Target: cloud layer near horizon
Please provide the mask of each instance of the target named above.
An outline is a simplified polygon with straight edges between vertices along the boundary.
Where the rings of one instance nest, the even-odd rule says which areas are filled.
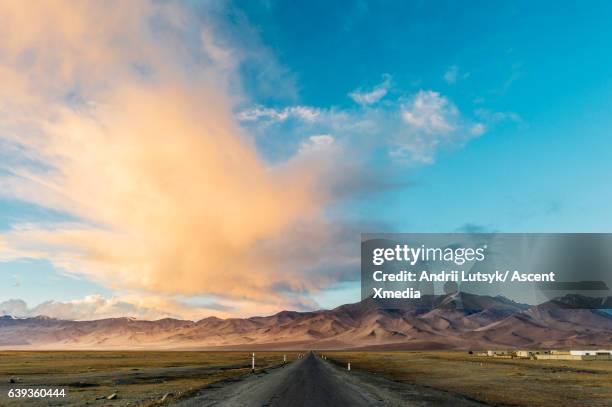
[[[255,311],[264,316],[275,314],[284,303],[264,303],[253,301],[230,301],[225,305],[213,302],[205,303],[191,303],[157,295],[146,295],[138,294],[113,296],[108,298],[98,294],[94,294],[82,298],[65,301],[49,300],[34,306],[32,306],[20,299],[11,299],[0,302],[0,316],[6,315],[18,318],[25,318],[43,316],[65,320],[92,320],[110,318],[128,317],[145,320],[156,320],[164,318],[186,319],[196,321],[212,315],[221,318],[229,318],[237,315],[246,315],[253,316]]]

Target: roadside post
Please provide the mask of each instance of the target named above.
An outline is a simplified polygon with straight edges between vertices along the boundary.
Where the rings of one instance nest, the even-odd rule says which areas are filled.
[[[252,373],[255,373],[255,354],[253,351],[252,356]]]
[[[349,372],[351,369],[351,365],[349,361],[347,368]]]
[[[283,362],[285,365],[286,361],[286,354],[284,354],[283,357]]]

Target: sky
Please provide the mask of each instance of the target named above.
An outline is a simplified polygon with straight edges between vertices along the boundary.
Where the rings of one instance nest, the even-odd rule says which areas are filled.
[[[88,319],[123,316],[151,319],[166,317],[189,318],[267,315],[284,309],[313,310],[359,301],[359,244],[361,232],[610,232],[612,153],[612,4],[608,2],[546,2],[356,1],[295,3],[271,1],[169,1],[0,3],[0,236],[0,312],[20,316],[43,314],[59,318]]]

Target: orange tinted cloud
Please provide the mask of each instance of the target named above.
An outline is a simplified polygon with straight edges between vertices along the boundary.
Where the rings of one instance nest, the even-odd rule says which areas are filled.
[[[201,28],[199,49],[180,41],[193,30],[194,21],[172,5],[144,2],[121,2],[121,7],[104,2],[38,2],[36,8],[11,1],[0,3],[0,80],[10,88],[0,93],[2,99],[3,143],[17,153],[3,168],[11,175],[0,177],[0,184],[5,195],[68,213],[79,220],[63,224],[18,224],[3,236],[7,246],[0,258],[43,257],[68,272],[83,274],[112,288],[167,294],[207,294],[279,304],[279,287],[296,292],[312,291],[332,282],[300,271],[318,261],[313,257],[288,258],[285,248],[293,230],[317,217],[326,197],[315,185],[318,175],[304,156],[281,168],[269,168],[259,157],[248,135],[237,125],[232,112],[240,94],[231,78],[239,55],[218,45],[210,27]],[[328,237],[324,225],[307,235],[323,242]],[[150,23],[161,19],[165,28],[158,32]]]

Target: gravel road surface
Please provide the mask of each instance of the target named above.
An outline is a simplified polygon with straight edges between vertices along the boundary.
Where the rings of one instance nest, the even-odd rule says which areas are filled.
[[[251,407],[272,406],[305,406],[309,407],[346,406],[354,407],[379,406],[443,406],[464,407],[483,406],[483,404],[468,400],[457,395],[413,385],[395,382],[366,372],[350,371],[334,365],[312,353],[308,353],[305,357],[282,367],[269,370],[265,373],[260,373],[222,382],[206,388],[188,399],[181,400],[173,405],[182,407],[209,406],[247,406]]]

